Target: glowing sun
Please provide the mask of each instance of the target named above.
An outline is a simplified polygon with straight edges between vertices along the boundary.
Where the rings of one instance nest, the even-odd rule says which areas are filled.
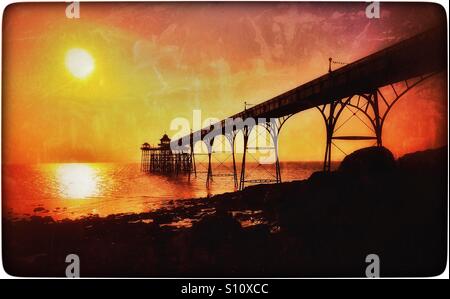
[[[94,60],[90,53],[83,49],[75,48],[70,50],[66,53],[65,62],[66,66],[70,73],[74,76],[81,79],[87,77],[94,69],[95,65]]]

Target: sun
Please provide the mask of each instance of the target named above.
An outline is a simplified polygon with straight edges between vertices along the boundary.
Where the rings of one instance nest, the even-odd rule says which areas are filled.
[[[77,78],[81,79],[85,78],[90,75],[93,71],[95,67],[95,63],[93,58],[88,51],[78,48],[74,48],[67,51],[65,59],[65,64],[70,73]]]

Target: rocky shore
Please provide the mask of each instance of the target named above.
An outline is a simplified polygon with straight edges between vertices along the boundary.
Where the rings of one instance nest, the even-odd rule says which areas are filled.
[[[146,213],[113,215],[104,218],[93,216],[75,220],[55,221],[51,218],[34,216],[28,219],[11,219],[3,215],[3,261],[6,272],[16,276],[65,276],[65,257],[72,253],[79,255],[81,276],[130,277],[148,276],[169,277],[240,277],[365,276],[367,254],[377,254],[381,258],[381,276],[431,276],[441,273],[446,265],[447,173],[447,148],[407,154],[396,161],[387,149],[371,147],[359,150],[346,157],[337,170],[331,173],[316,172],[307,180],[271,185],[252,186],[240,192],[226,193],[208,198],[174,201],[171,207]]]

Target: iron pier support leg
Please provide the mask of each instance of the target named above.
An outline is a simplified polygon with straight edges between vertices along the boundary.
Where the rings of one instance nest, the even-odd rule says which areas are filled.
[[[212,180],[212,171],[211,160],[211,156],[212,154],[210,150],[208,153],[208,169],[207,173],[206,186],[209,187]]]
[[[148,172],[148,151],[145,151],[144,156],[144,172]]]
[[[193,150],[192,152],[192,164],[195,178],[197,178],[196,165],[195,158],[195,154]]]
[[[274,147],[275,156],[276,178],[276,183],[281,183],[281,170],[279,158],[278,147],[278,140],[279,134],[284,123],[290,116],[287,117],[285,117],[278,119],[273,119],[269,121],[270,122],[266,124],[266,127],[270,134],[271,135]]]
[[[380,147],[382,146],[382,131],[381,118],[380,114],[379,107],[378,90],[375,90],[372,94],[372,107],[374,112],[375,126],[375,131],[377,142],[377,146]]]
[[[142,171],[144,172],[146,171],[145,166],[145,155],[146,155],[145,151],[143,151],[142,156]]]
[[[211,140],[206,141],[208,152],[208,167],[206,183],[206,187],[209,188],[210,185],[213,180],[212,165],[211,159],[212,155],[214,140],[214,138],[209,139]]]
[[[244,126],[243,133],[244,148],[242,161],[241,168],[240,181],[239,186],[239,190],[243,190],[244,189],[245,181],[246,155],[248,142],[249,134],[249,128]]]
[[[278,142],[274,140],[274,144],[276,159],[276,183],[281,183],[281,170],[279,158],[278,153]]]
[[[236,168],[235,151],[235,134],[233,138],[232,137],[231,148],[232,152],[233,168],[233,175],[234,185],[235,191],[238,187],[237,171]]]
[[[333,135],[335,131],[335,127],[340,115],[346,106],[351,100],[353,96],[349,97],[338,101],[334,101],[329,104],[326,104],[321,107],[317,107],[321,114],[324,120],[326,129],[326,143],[324,159],[323,172],[331,172],[331,161],[332,145]],[[327,106],[329,107],[329,111],[325,111]]]
[[[187,164],[188,162],[187,167],[188,177],[188,181],[190,181],[191,174],[193,170],[193,161],[192,156],[193,158],[192,148],[191,151],[187,157]]]
[[[250,131],[248,127],[247,126],[243,128],[244,142],[244,152],[242,156],[241,172],[241,176],[239,182],[239,190],[244,190],[245,182],[245,161],[247,154],[248,139]]]
[[[272,139],[274,147],[275,156],[276,160],[275,159],[276,174],[275,179],[276,177],[276,183],[280,183],[282,182],[281,175],[281,169],[279,157],[278,144],[278,140],[280,132],[284,124],[293,114],[292,114],[281,117],[269,119],[266,120],[265,128],[269,133]]]
[[[327,124],[326,133],[326,142],[325,153],[323,169],[324,172],[329,172],[331,168],[331,162],[332,140],[332,133],[328,127],[328,125]]]
[[[234,189],[237,190],[238,188],[238,183],[237,172],[235,154],[235,146],[236,132],[234,131],[232,132],[227,134],[226,132],[225,136],[230,144],[231,150],[232,160],[233,166],[232,164],[233,170],[233,175]]]
[[[194,173],[195,178],[197,178],[196,166],[195,159],[194,144],[191,140],[190,147],[190,158],[189,175],[191,172],[195,172]]]
[[[330,109],[329,114],[325,121],[326,129],[326,147],[325,151],[324,168],[324,172],[329,172],[331,169],[331,160],[332,144],[332,140],[334,131],[335,119],[334,115],[335,111],[336,105],[334,102],[329,105]]]

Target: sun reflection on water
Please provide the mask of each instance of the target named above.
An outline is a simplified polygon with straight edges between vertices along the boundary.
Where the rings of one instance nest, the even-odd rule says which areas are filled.
[[[62,164],[57,167],[55,174],[56,176],[57,187],[61,197],[69,199],[82,199],[101,195],[100,194],[100,182],[98,172],[98,170],[88,164]]]
[[[189,180],[186,176],[170,177],[141,173],[139,164],[85,163],[49,163],[36,165],[10,165],[4,166],[3,183],[3,193],[5,201],[4,210],[12,216],[17,217],[28,217],[32,215],[43,216],[51,216],[54,220],[73,219],[94,215],[104,217],[114,214],[139,213],[182,206],[183,202],[176,199],[184,199],[205,197],[209,191],[205,189],[204,178],[200,174],[197,180]],[[318,163],[308,164],[291,164],[285,173],[286,181],[290,178],[306,178],[314,171],[322,166]],[[217,194],[227,192],[234,188],[232,179],[228,177],[218,177],[214,182],[211,194]],[[223,170],[227,170],[229,166],[225,165]]]

